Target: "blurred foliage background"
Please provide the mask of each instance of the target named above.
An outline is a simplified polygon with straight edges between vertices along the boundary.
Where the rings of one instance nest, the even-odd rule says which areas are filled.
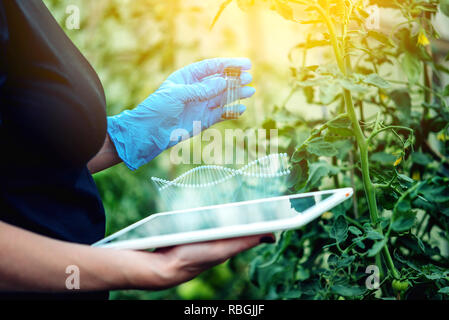
[[[220,124],[214,128],[222,129],[237,126],[244,128],[261,128],[275,106],[283,101],[290,93],[290,76],[288,51],[302,39],[303,27],[279,18],[274,12],[255,10],[249,14],[242,12],[235,4],[229,7],[211,31],[210,25],[222,1],[181,0],[43,0],[64,30],[97,71],[105,89],[108,115],[114,115],[125,109],[132,109],[154,91],[173,72],[190,63],[211,57],[243,56],[251,58],[253,65],[254,86],[257,90],[256,95],[245,103],[249,109],[243,118],[235,123]],[[172,179],[186,170],[185,166],[173,166],[169,160],[169,153],[165,152],[136,172],[131,172],[123,163],[94,176],[105,206],[107,217],[107,235],[112,233],[158,210],[157,192],[149,180],[151,176]],[[250,251],[205,273],[192,281],[172,289],[160,292],[130,291],[111,292],[111,299],[209,299],[260,298],[257,288],[251,285],[247,275],[248,263],[255,253]],[[80,11],[80,29],[71,29],[67,23],[71,13],[68,7],[74,4]],[[302,115],[301,104],[304,98],[298,95],[289,100],[292,111]],[[317,108],[316,113],[321,115],[321,109]],[[308,111],[313,117],[314,109]],[[311,58],[320,61],[320,56]]]
[[[173,72],[190,63],[211,57],[238,56],[249,57],[253,63],[253,86],[258,90],[254,97],[245,102],[249,109],[239,121],[218,124],[215,128],[222,129],[237,126],[241,128],[270,128],[274,111],[280,107],[287,109],[289,118],[313,120],[314,119],[328,119],[329,107],[314,104],[307,100],[307,96],[298,90],[290,67],[302,64],[303,57],[299,51],[294,49],[295,45],[306,40],[306,35],[320,30],[311,30],[312,26],[297,24],[281,18],[275,12],[254,8],[243,13],[233,1],[225,10],[211,31],[210,26],[223,0],[161,0],[43,0],[65,31],[91,63],[101,78],[106,94],[108,115],[114,115],[127,108],[132,109],[154,91]],[[132,173],[123,163],[94,176],[105,206],[107,217],[107,235],[160,210],[157,193],[149,178],[155,176],[171,180],[190,167],[184,165],[174,166],[169,160],[168,150],[147,165]],[[111,293],[111,299],[256,299],[277,296],[273,293],[267,295],[251,283],[248,276],[249,261],[255,260],[258,250],[250,250],[223,264],[210,270],[193,280],[174,288],[160,292],[142,291],[116,291]],[[286,152],[293,140],[298,145],[309,135],[310,129],[299,129],[280,134],[279,151]],[[307,64],[320,65],[333,54],[328,48],[314,50],[312,55],[307,55]],[[68,29],[67,20],[71,13],[67,11],[69,5],[75,5],[80,11],[80,29]],[[286,272],[285,266],[280,265],[270,269],[266,277],[275,277],[278,272]],[[388,21],[396,18],[385,10],[380,18],[382,25],[388,25]],[[439,30],[442,36],[448,36],[447,27]],[[367,107],[367,118],[376,112]],[[300,19],[304,12],[295,12],[296,19]]]

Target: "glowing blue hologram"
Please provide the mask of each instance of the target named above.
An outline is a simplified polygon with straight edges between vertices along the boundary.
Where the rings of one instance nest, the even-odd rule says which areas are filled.
[[[272,154],[261,158],[251,162],[239,169],[234,169],[222,166],[212,165],[199,166],[188,171],[171,181],[155,177],[151,178],[160,193],[164,210],[176,210],[208,206],[233,202],[251,200],[282,195],[287,191],[286,180],[290,173],[288,159],[288,155],[284,153],[282,154]]]

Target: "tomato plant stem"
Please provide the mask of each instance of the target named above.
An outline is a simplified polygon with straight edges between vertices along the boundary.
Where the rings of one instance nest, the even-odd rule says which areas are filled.
[[[339,177],[338,179],[338,174],[335,174],[333,178],[335,187],[338,188],[340,188]],[[333,166],[338,167],[338,161],[336,156],[332,157],[332,165],[335,165]]]
[[[337,36],[335,27],[333,22],[329,15],[320,5],[319,5],[314,6],[314,7],[322,17],[325,22],[329,32],[332,45],[336,58],[338,66],[343,73],[346,68],[345,65],[338,41],[338,37]]]
[[[363,183],[365,191],[367,198],[371,220],[374,225],[377,225],[378,215],[376,200],[375,195],[375,189],[371,181],[369,171],[369,166],[368,147],[367,140],[364,135],[358,122],[358,120],[355,112],[351,94],[348,90],[344,89],[344,97],[348,115],[352,122],[355,135],[357,143],[360,153],[360,157],[362,173]]]
[[[354,107],[352,96],[349,90],[344,89],[343,93],[347,113],[353,125],[353,128],[360,154],[360,158],[362,173],[362,178],[365,192],[367,199],[371,222],[380,234],[383,234],[381,227],[378,223],[379,216],[378,213],[375,187],[371,181],[369,169],[368,140],[365,136],[360,126]],[[349,55],[347,55],[341,50],[345,51],[345,47],[340,45],[339,43],[334,24],[326,11],[320,6],[320,5],[316,5],[316,9],[323,18],[328,28],[332,45],[339,68],[345,78],[348,74],[348,69],[350,65]],[[388,249],[387,243],[383,248],[383,252],[385,259],[387,265],[394,278],[398,278],[399,274],[396,269]],[[376,259],[377,265],[381,268],[380,258],[377,254]]]
[[[355,179],[354,160],[354,154],[353,150],[350,150],[349,153],[349,162],[351,167],[350,172],[350,177],[351,185],[354,190],[353,197],[353,210],[354,216],[357,220],[359,216],[358,211],[358,205],[356,188]]]
[[[377,206],[376,193],[375,187],[372,182],[370,176],[369,169],[368,142],[362,131],[355,112],[351,94],[348,90],[344,89],[344,97],[348,115],[352,122],[357,143],[359,148],[362,173],[362,178],[369,209],[371,221],[379,233],[383,234],[381,227],[378,223],[378,218],[379,218]],[[387,244],[384,245],[383,250],[384,257],[387,265],[394,278],[399,278],[399,274],[395,267],[388,248]],[[376,260],[377,265],[381,267],[380,259],[377,255]]]

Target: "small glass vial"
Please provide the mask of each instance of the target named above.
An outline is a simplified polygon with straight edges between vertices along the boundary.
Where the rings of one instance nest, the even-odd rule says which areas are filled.
[[[221,117],[223,120],[236,119],[240,116],[239,107],[240,109],[240,94],[241,82],[240,75],[241,77],[241,72],[240,68],[229,67],[224,69],[224,75],[227,85],[226,91],[224,93],[223,98],[221,104]]]

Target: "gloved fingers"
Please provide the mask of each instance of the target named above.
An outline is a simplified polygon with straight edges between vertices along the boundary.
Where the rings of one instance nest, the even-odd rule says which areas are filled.
[[[208,123],[208,127],[212,126],[214,124],[224,121],[221,116],[222,116],[223,111],[221,108],[218,108],[210,110],[210,123]],[[238,106],[239,114],[241,115],[247,110],[246,106],[241,104]]]
[[[214,77],[203,81],[188,85],[184,85],[184,91],[182,95],[182,99],[184,102],[201,101],[205,101],[213,98],[219,95],[226,89],[226,80],[221,77]]]
[[[252,75],[250,73],[246,72],[242,72],[240,77],[241,85],[247,85],[251,83],[253,79]]]
[[[251,74],[247,72],[242,72],[240,76],[241,85],[247,85],[251,83],[253,79],[253,78]],[[214,75],[203,78],[201,81],[202,82],[218,77],[220,77],[224,78],[224,75],[222,74],[214,74]]]
[[[187,66],[171,75],[168,79],[169,80],[176,82],[184,80],[186,84],[190,84],[196,81],[199,81],[208,76],[216,74],[222,74],[225,68],[232,67],[240,68],[243,71],[251,69],[251,61],[247,58],[215,58],[211,59],[208,59],[198,62],[192,64]]]
[[[231,108],[234,109],[236,107],[237,107],[237,108],[239,115],[242,115],[246,110],[247,109],[245,105],[239,104],[238,106],[234,106]],[[224,112],[226,112],[226,107],[225,109],[224,107],[225,110],[222,110],[222,114]],[[230,111],[232,111],[231,109]]]
[[[233,102],[238,99],[245,99],[250,97],[254,95],[256,91],[253,87],[247,86],[245,86],[240,88],[238,97],[234,97],[233,101],[228,101],[228,103]],[[207,104],[208,108],[215,108],[221,106],[222,103],[225,98],[229,98],[227,96],[227,90],[225,90],[217,96],[209,100]]]
[[[206,112],[210,112],[210,116],[209,118],[210,120],[208,122],[207,127],[209,127],[216,123],[223,121],[223,119],[221,119],[222,110],[219,108],[215,108],[217,109],[206,110]]]

